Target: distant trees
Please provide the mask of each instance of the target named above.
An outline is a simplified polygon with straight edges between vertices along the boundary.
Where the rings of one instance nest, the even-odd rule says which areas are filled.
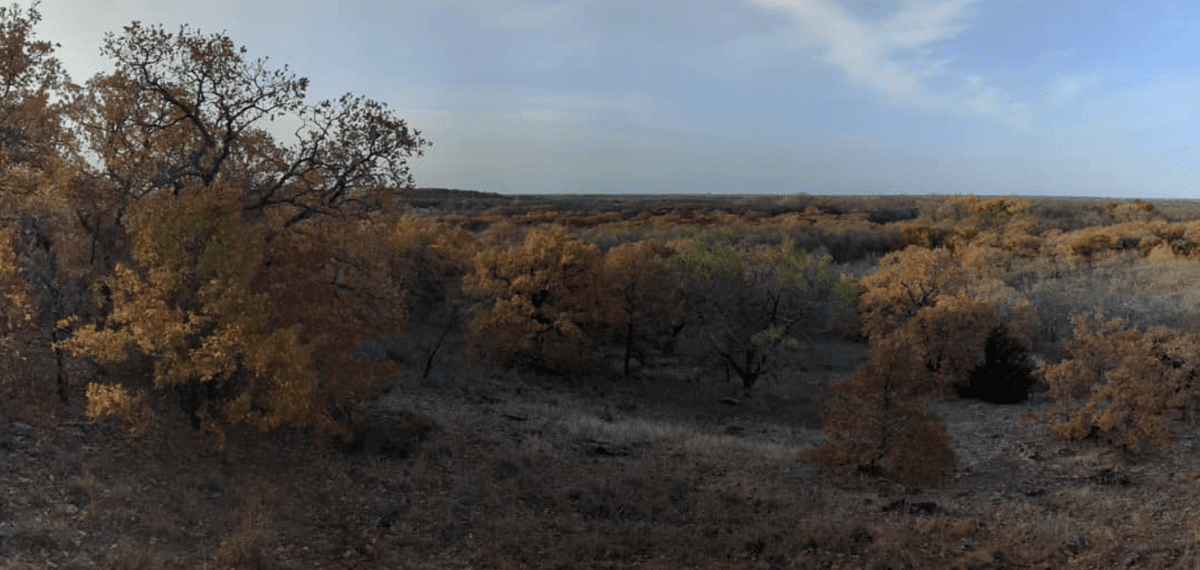
[[[788,355],[796,352],[801,345],[800,340],[813,328],[825,326],[829,314],[830,292],[836,279],[829,256],[816,260],[805,252],[796,250],[788,240],[779,248],[764,246],[740,250],[714,241],[712,236],[703,234],[674,243],[676,253],[671,259],[671,264],[685,274],[690,318],[687,325],[693,351],[708,351],[721,366],[728,366],[748,389],[764,376],[777,372]]]

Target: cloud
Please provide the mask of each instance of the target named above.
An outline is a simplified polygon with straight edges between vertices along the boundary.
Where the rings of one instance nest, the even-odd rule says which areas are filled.
[[[579,23],[584,12],[595,0],[507,0],[503,2],[481,2],[477,0],[444,0],[444,5],[457,9],[485,28],[519,31],[540,30],[551,30],[565,26],[574,26]]]
[[[942,41],[954,38],[969,28],[964,21],[970,16],[969,8],[979,0],[910,0],[889,19],[883,21],[876,26],[882,34],[883,43],[894,49],[918,49]]]
[[[866,89],[879,93],[894,103],[936,113],[971,114],[990,117],[1015,130],[1027,132],[1032,128],[1032,115],[1029,104],[1019,100],[979,75],[958,76],[960,88],[946,92],[934,91],[929,84],[930,80],[952,76],[954,57],[934,57],[940,45],[959,36],[969,29],[974,7],[980,0],[908,0],[889,16],[881,20],[858,19],[831,0],[746,0],[760,8],[787,13],[798,24],[802,32],[821,53],[822,60],[843,72],[848,79]]]

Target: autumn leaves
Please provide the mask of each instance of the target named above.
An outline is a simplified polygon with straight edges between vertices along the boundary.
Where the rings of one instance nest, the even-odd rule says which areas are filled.
[[[675,352],[676,344],[713,365],[730,367],[748,388],[764,375],[781,372],[781,366],[799,347],[797,336],[825,326],[820,320],[835,277],[828,258],[816,260],[789,247],[740,249],[716,242],[707,233],[671,242],[649,240],[624,244],[602,254],[597,247],[571,239],[562,226],[531,229],[521,245],[481,252],[474,258],[474,270],[465,280],[466,290],[484,300],[470,326],[477,341],[503,353],[510,363],[523,362],[554,370],[554,349],[569,345],[584,348],[589,358],[601,354],[606,345],[620,347],[625,374],[634,359],[644,360],[649,353]],[[573,359],[579,352],[565,352]]]

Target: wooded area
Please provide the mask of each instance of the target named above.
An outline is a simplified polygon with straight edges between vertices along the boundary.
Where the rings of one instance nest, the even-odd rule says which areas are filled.
[[[402,465],[435,428],[454,430],[413,405],[398,423],[379,427],[380,403],[403,394],[406,375],[430,383],[467,361],[485,374],[530,375],[579,390],[660,384],[675,401],[691,401],[694,381],[733,384],[740,392],[721,401],[730,406],[775,391],[798,391],[821,410],[810,415],[826,435],[815,445],[788,447],[793,458],[828,480],[893,482],[913,488],[951,484],[963,473],[951,432],[931,406],[966,398],[1001,407],[1035,400],[1056,406],[1037,421],[1068,442],[1083,440],[1131,457],[1169,447],[1195,425],[1200,386],[1200,294],[1200,206],[1190,203],[957,196],[521,196],[416,187],[407,164],[432,144],[383,103],[355,95],[309,104],[307,80],[255,58],[224,35],[130,24],[101,47],[115,68],[77,84],[54,58],[54,44],[36,37],[37,7],[0,11],[0,418],[49,431],[72,422],[98,429],[117,419],[126,446],[195,435],[197,457],[268,456],[300,444],[379,452]],[[883,560],[866,522],[837,536],[761,534],[761,546],[682,554],[669,568],[774,555],[770,567],[808,567],[838,553]],[[818,345],[865,349],[867,362],[818,367]],[[686,527],[682,498],[646,516],[647,524]],[[389,560],[363,530],[347,558]],[[276,140],[267,127],[282,115],[300,120],[295,140]],[[223,550],[226,566],[252,566],[264,556],[265,538],[253,555]],[[956,554],[911,554],[916,560],[974,568]],[[945,524],[946,541],[978,535]],[[586,517],[625,520],[595,504]],[[681,370],[699,370],[683,385],[665,380]],[[592,446],[608,455],[637,455],[625,447]],[[749,524],[708,513],[717,527]],[[577,488],[558,506],[587,503]],[[632,477],[617,495],[650,485]],[[603,557],[604,544],[572,547]],[[492,555],[522,566],[519,554]]]

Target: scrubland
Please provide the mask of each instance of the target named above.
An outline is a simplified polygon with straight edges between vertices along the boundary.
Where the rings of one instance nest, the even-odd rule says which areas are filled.
[[[484,192],[417,188],[406,163],[431,144],[384,104],[355,94],[309,104],[307,80],[248,53],[223,34],[131,24],[106,36],[99,52],[114,65],[80,84],[72,81],[36,30],[37,4],[0,9],[0,305],[0,570],[32,568],[1200,568],[1194,507],[1200,369],[1199,208],[1194,202],[958,196],[505,196]],[[277,140],[267,125],[281,119],[300,126],[291,140]]]
[[[135,434],[127,421],[86,414],[86,358],[73,364],[66,405],[53,397],[54,381],[45,374],[25,379],[48,382],[39,393],[10,381],[1,483],[4,500],[0,550],[6,568],[74,567],[396,568],[847,568],[1190,567],[1198,564],[1194,513],[1197,440],[1187,401],[1135,410],[1116,423],[1088,415],[1086,434],[1051,429],[1075,411],[1045,373],[1074,358],[1072,317],[1096,309],[1126,321],[1111,334],[1111,357],[1091,363],[1101,387],[1120,383],[1119,344],[1137,342],[1129,333],[1163,326],[1178,333],[1163,370],[1192,371],[1195,260],[1190,259],[1193,205],[946,197],[723,197],[691,203],[690,197],[520,197],[462,195],[451,204],[417,197],[402,225],[470,237],[501,251],[517,252],[533,229],[552,223],[566,242],[595,246],[591,263],[600,268],[622,245],[658,239],[667,244],[708,235],[738,251],[790,242],[813,259],[829,253],[832,273],[857,282],[851,313],[840,310],[831,280],[827,299],[795,310],[808,319],[787,344],[759,337],[757,346],[775,349],[752,384],[720,352],[735,352],[710,328],[701,343],[682,332],[668,351],[672,321],[643,307],[639,319],[663,318],[664,337],[635,337],[646,344],[625,372],[622,329],[605,333],[576,308],[581,338],[564,334],[540,348],[498,323],[479,335],[480,295],[462,286],[422,297],[476,309],[448,312],[431,303],[393,334],[361,344],[356,357],[396,363],[395,383],[368,408],[381,416],[381,446],[335,437],[323,445],[303,429],[230,426],[219,449],[166,391],[151,404],[150,426]],[[1001,322],[1028,352],[1030,399],[1008,405],[961,397],[953,387],[973,377],[981,384],[1011,371],[1000,365],[981,377],[987,334]],[[832,408],[848,400],[861,417],[895,421],[890,443],[868,428],[828,426]],[[913,372],[894,361],[871,367],[883,341],[900,330],[902,354],[928,358]],[[892,393],[926,415],[905,417],[861,392],[891,390],[879,377],[908,386]],[[1167,430],[1135,447],[1126,439],[1155,417]],[[905,440],[905,418],[939,427]],[[900,306],[934,290],[954,302]],[[685,300],[676,319],[705,315]],[[1128,380],[1150,391],[1163,375]],[[1011,215],[980,215],[997,205],[1020,209]],[[905,468],[908,455],[937,470]],[[437,249],[425,247],[423,262],[435,266]],[[1117,414],[1123,400],[1109,400],[1100,407]],[[472,212],[476,198],[501,202]],[[428,314],[459,315],[452,324]]]

